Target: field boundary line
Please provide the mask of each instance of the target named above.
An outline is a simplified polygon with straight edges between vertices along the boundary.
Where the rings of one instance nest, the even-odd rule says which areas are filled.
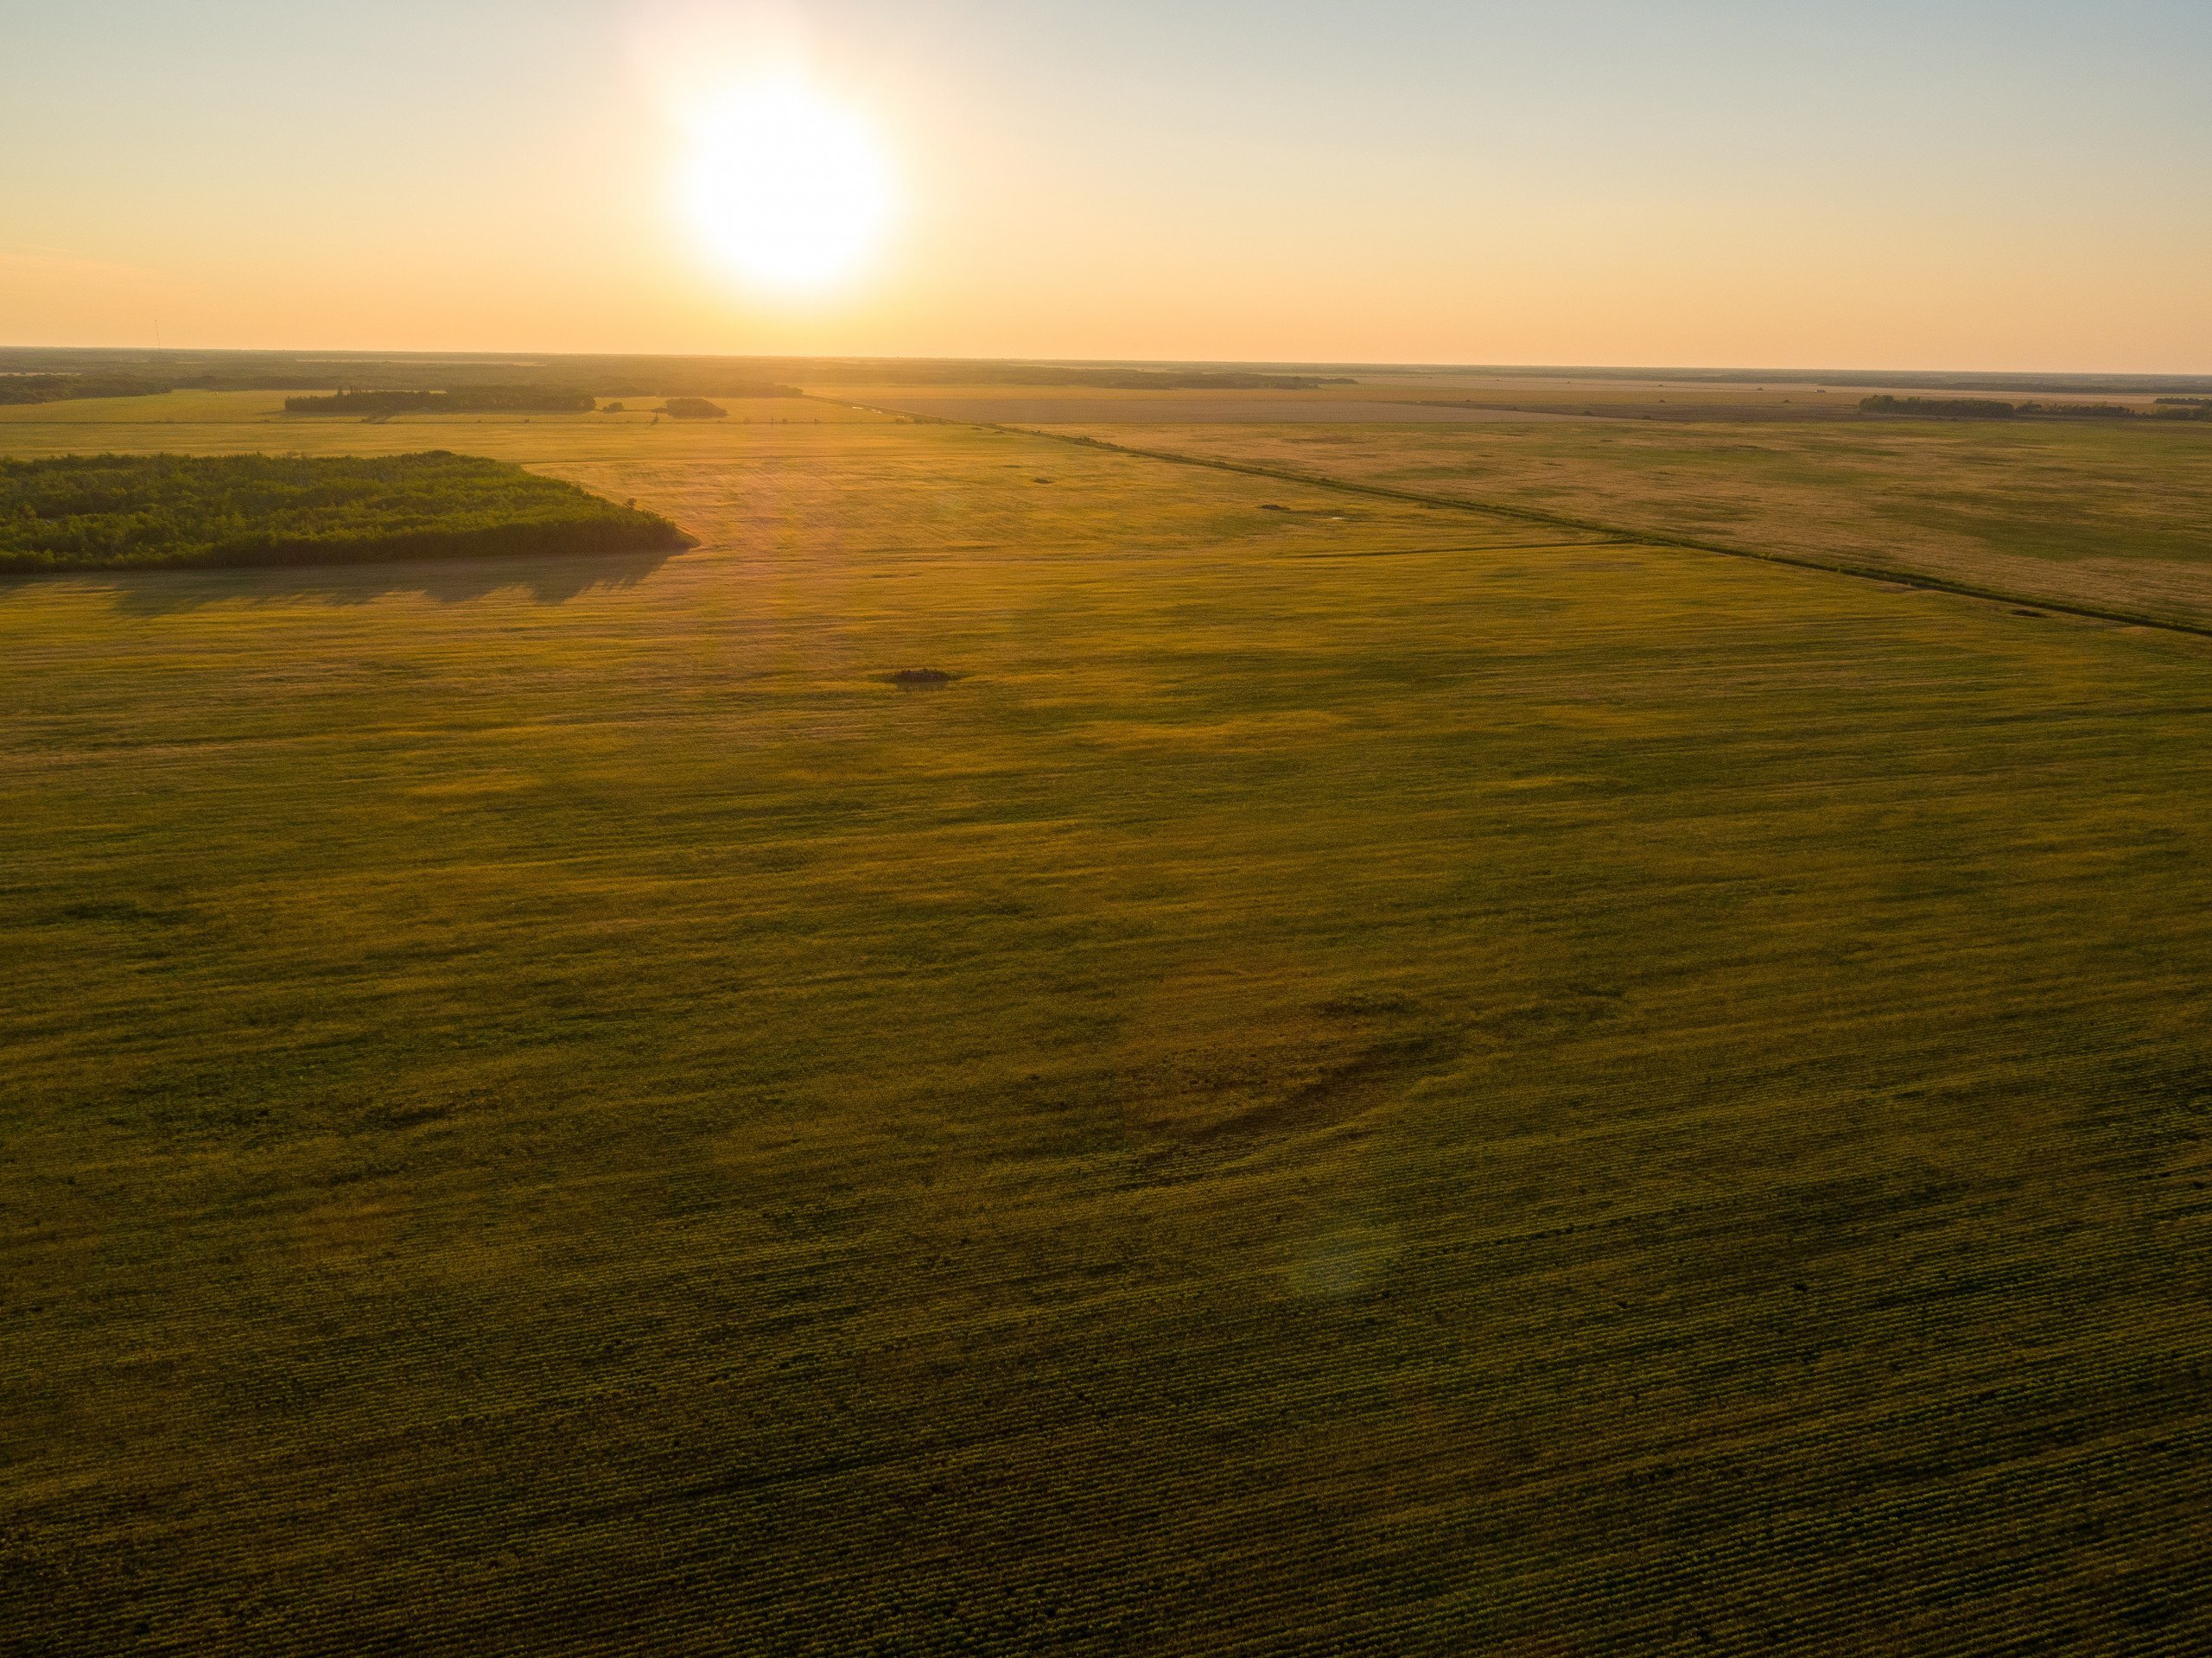
[[[1712,542],[1663,531],[1650,531],[1526,507],[1435,494],[1289,469],[1122,444],[1096,437],[854,403],[849,406],[919,422],[990,431],[1344,492],[1600,534],[1622,541],[1704,552],[1991,602],[2212,639],[2212,622],[2198,623],[2018,593],[1920,572]]]

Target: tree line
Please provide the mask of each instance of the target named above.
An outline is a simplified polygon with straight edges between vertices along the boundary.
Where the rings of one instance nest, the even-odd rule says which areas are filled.
[[[579,486],[486,458],[431,451],[392,456],[104,454],[0,461],[0,570],[315,563],[513,553],[564,553],[674,549],[690,539],[662,517],[591,494]]]
[[[412,412],[589,413],[596,407],[592,393],[576,389],[519,385],[492,385],[447,391],[417,390],[341,391],[331,395],[289,397],[285,401],[285,413],[302,416],[384,416]]]
[[[1905,397],[1879,394],[1863,398],[1858,407],[1863,414],[1930,418],[1976,419],[2044,418],[2212,420],[2212,399],[2160,398],[2149,411],[2112,403],[2044,403],[2033,401],[2019,403],[1988,398]]]

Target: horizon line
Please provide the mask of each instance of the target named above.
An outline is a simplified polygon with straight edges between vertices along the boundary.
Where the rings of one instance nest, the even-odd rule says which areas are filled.
[[[644,350],[594,351],[476,348],[400,348],[99,345],[56,346],[0,344],[0,359],[18,356],[130,355],[143,359],[228,356],[336,361],[407,359],[531,363],[616,359],[645,359],[780,364],[954,365],[969,364],[1089,369],[1170,369],[1257,372],[1411,372],[1551,376],[1592,375],[1777,379],[1900,384],[1920,378],[1977,377],[1995,380],[2061,379],[2132,383],[2151,389],[2158,382],[2212,383],[2212,369],[2142,371],[2117,369],[1943,367],[1924,368],[1666,363],[1478,363],[1424,359],[1235,359],[894,353],[766,353]]]

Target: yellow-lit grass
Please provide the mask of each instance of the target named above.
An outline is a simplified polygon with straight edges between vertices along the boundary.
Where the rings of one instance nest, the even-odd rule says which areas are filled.
[[[1073,417],[1052,430],[1091,434],[1137,447],[1247,462],[1600,522],[1625,530],[1942,578],[2037,600],[2208,626],[2212,618],[2212,424],[2194,422],[1872,421],[1675,424],[1627,419],[1405,426],[1128,425]]]
[[[0,1071],[0,1628],[33,1651],[1971,1651],[2005,1648],[2189,1653],[2206,1648],[2208,1001],[2212,1001],[2212,652],[2186,638],[2012,616],[1999,607],[937,426],[630,429],[486,423],[480,444],[672,515],[706,544],[667,562],[167,575],[0,588],[0,820],[7,823]],[[395,422],[325,441],[420,446]],[[918,665],[959,677],[916,691],[881,677]]]

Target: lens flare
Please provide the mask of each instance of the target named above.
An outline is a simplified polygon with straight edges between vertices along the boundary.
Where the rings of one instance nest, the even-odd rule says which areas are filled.
[[[855,278],[888,230],[894,206],[893,179],[881,147],[865,121],[793,77],[734,90],[700,106],[690,124],[692,145],[682,185],[685,208],[706,249],[728,270],[753,288],[785,295],[815,294]]]

